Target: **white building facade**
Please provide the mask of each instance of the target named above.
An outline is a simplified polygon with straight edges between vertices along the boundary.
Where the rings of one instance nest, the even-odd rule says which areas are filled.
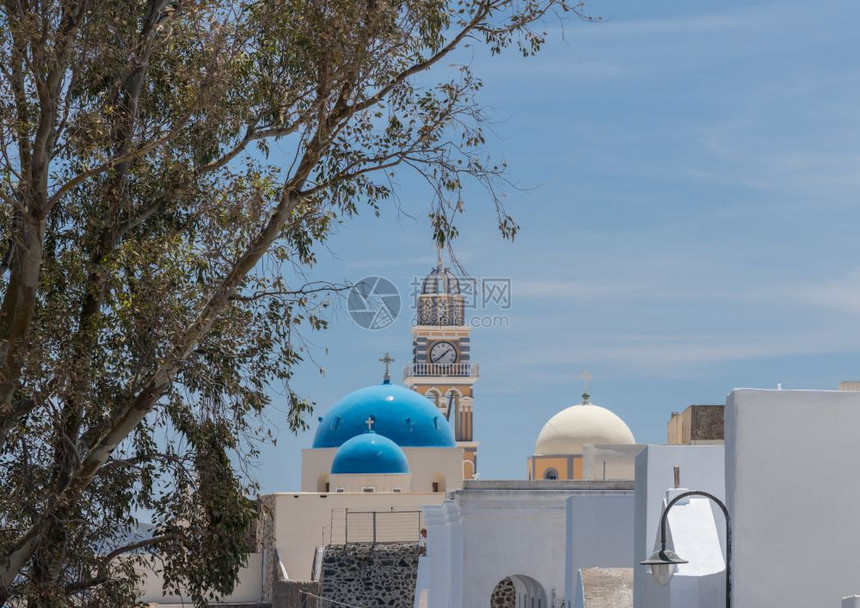
[[[439,506],[425,507],[425,520],[428,531],[427,555],[420,560],[415,608],[459,608],[501,605],[494,598],[505,584],[513,588],[516,608],[561,607],[571,578],[569,574],[574,567],[627,565],[632,557],[630,540],[633,526],[633,488],[631,482],[557,481],[466,481],[463,490],[457,491]]]

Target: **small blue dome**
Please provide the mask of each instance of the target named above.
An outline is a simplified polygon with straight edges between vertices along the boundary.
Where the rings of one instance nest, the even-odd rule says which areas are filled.
[[[331,474],[403,474],[409,472],[408,462],[403,450],[388,438],[370,431],[352,438],[345,442],[337,451],[332,462]]]
[[[363,388],[348,394],[340,400],[321,418],[314,437],[312,448],[339,447],[353,437],[364,434],[368,430],[367,419],[373,418],[373,431],[388,438],[401,447],[456,447],[452,431],[440,410],[423,396],[416,392],[403,387],[386,383]]]

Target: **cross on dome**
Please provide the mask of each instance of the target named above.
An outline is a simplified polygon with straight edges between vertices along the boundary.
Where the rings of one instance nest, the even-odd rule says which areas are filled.
[[[375,422],[375,417],[372,415],[370,415],[365,422],[368,428],[368,431],[372,431],[372,428]]]
[[[383,381],[385,383],[390,383],[390,364],[395,361],[394,357],[393,359],[387,351],[384,356],[378,360],[385,364],[385,369]]]
[[[582,404],[588,404],[590,399],[589,388],[589,382],[592,375],[587,370],[578,376],[584,380],[584,392],[582,395],[583,400]]]

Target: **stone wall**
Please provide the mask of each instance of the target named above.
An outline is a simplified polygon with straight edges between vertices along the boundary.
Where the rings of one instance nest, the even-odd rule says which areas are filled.
[[[324,550],[319,595],[325,599],[368,608],[413,608],[418,565],[418,543],[391,543],[371,545],[363,543],[340,546],[329,546]]]
[[[512,580],[508,577],[499,582],[492,594],[490,604],[491,608],[515,608],[516,604],[516,591]]]
[[[589,568],[580,571],[579,583],[581,587],[581,594],[578,593],[577,602],[582,599],[584,608],[633,608],[633,568]]]
[[[724,440],[724,407],[715,405],[696,405],[691,407],[692,411],[692,417],[690,427],[690,438],[691,442],[699,441],[718,440]]]

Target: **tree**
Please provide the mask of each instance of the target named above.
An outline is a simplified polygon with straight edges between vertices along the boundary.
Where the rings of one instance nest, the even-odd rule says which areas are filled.
[[[462,179],[473,178],[488,187],[503,235],[513,236],[517,226],[500,205],[493,189],[504,168],[482,160],[481,110],[474,97],[480,85],[467,64],[454,67],[451,78],[431,80],[424,74],[469,41],[478,41],[497,53],[512,45],[526,55],[538,51],[545,38],[535,27],[546,17],[581,10],[565,0],[3,0],[0,6],[0,226],[5,246],[0,283],[0,602],[33,606],[118,605],[133,601],[134,561],[118,557],[148,550],[162,559],[167,586],[188,588],[198,603],[229,591],[248,548],[245,533],[254,518],[253,482],[241,466],[266,437],[269,385],[285,385],[289,428],[299,430],[311,404],[288,389],[292,368],[302,360],[300,328],[324,328],[318,295],[335,286],[305,282],[303,271],[314,262],[314,246],[325,239],[333,224],[367,204],[376,212],[393,197],[391,172],[406,168],[422,174],[436,194],[428,209],[438,243],[455,237]],[[135,509],[154,512],[155,530],[144,538],[128,538]]]

